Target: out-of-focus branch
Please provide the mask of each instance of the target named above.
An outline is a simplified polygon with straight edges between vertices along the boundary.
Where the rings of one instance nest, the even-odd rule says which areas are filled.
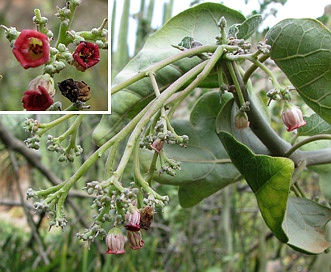
[[[23,156],[30,164],[38,170],[55,186],[63,181],[57,177],[46,165],[41,162],[41,158],[39,154],[34,150],[29,149],[22,141],[14,137],[3,124],[0,118],[0,139],[4,144],[8,150],[17,152]],[[71,207],[76,215],[76,217],[84,228],[88,228],[89,226],[88,222],[86,221],[84,216],[80,207],[79,207],[69,198],[67,198],[68,203]],[[90,196],[81,192],[70,192],[69,196],[90,197]],[[96,244],[100,252],[103,252],[99,243],[96,240]]]

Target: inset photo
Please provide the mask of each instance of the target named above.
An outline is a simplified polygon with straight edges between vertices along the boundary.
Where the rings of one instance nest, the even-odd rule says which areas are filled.
[[[58,0],[45,1],[41,0],[26,1],[22,0],[13,1],[9,0],[2,0],[0,4],[0,46],[1,50],[0,59],[0,111],[13,111],[17,112],[32,111],[60,112],[73,111],[88,113],[92,111],[110,113],[110,95],[108,98],[108,0],[72,0],[68,1]]]

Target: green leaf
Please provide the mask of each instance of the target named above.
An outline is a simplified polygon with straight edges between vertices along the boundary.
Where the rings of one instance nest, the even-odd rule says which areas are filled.
[[[230,27],[228,33],[228,37],[233,37],[238,39],[242,39],[246,40],[252,36],[257,30],[262,21],[262,16],[258,14],[257,14],[250,17],[240,24],[235,24]]]
[[[330,247],[331,245],[326,239],[325,226],[331,219],[331,210],[328,208],[308,199],[292,197],[288,199],[288,206],[285,221],[284,219],[283,227],[289,239],[288,244],[297,250],[310,254],[317,254],[321,253]]]
[[[153,179],[162,184],[168,184],[179,185],[179,199],[181,206],[187,208],[195,205],[202,200],[240,178],[240,174],[231,162],[218,137],[215,131],[215,120],[221,107],[219,92],[215,91],[204,94],[198,101],[191,112],[190,121],[182,120],[176,120],[171,123],[178,135],[189,135],[189,143],[186,149],[177,145],[164,145],[164,151],[168,157],[181,162],[181,171],[177,172],[176,176],[170,176],[164,173],[160,175],[156,172]],[[153,152],[144,149],[140,153],[140,160],[144,170],[148,171]],[[233,95],[229,95],[223,98],[223,104]]]
[[[323,120],[320,116],[316,114],[312,114],[311,116],[307,117],[304,118],[306,122],[306,125],[298,129],[298,136],[312,136],[318,134],[331,134],[331,125]]]
[[[287,236],[282,227],[282,223],[285,216],[287,201],[291,179],[294,169],[294,164],[290,159],[278,157],[272,157],[265,155],[256,155],[244,145],[236,140],[232,135],[226,132],[219,132],[219,136],[233,163],[244,177],[254,193],[256,197],[260,211],[266,223],[277,238],[283,242],[287,242],[288,240]]]
[[[271,57],[275,62],[284,72],[287,76],[305,102],[319,115],[326,121],[331,124],[331,38],[331,33],[323,24],[316,20],[312,19],[286,19],[277,24],[269,30],[266,36],[267,42],[271,47]]]
[[[220,18],[224,15],[229,25],[242,22],[246,19],[242,14],[223,5],[214,3],[204,3],[186,10],[171,19],[160,29],[148,38],[143,48],[114,79],[113,86],[121,83],[133,77],[140,71],[168,57],[178,54],[180,51],[172,46],[181,42],[184,37],[191,37],[195,40],[200,42],[204,45],[215,45],[216,41],[215,37],[221,33],[217,25]],[[151,99],[155,97],[152,85],[149,78],[145,78],[112,95],[111,102],[112,115],[104,116],[100,124],[96,129],[93,135],[94,141],[100,145],[117,133],[124,126],[126,122],[134,117]],[[156,79],[161,92],[181,76],[201,62],[201,59],[197,57],[183,59],[164,68],[156,73]],[[217,81],[213,80],[213,87]]]

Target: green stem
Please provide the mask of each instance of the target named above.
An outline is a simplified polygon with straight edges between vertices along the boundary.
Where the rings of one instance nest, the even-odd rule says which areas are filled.
[[[157,158],[159,157],[159,154],[155,151],[153,155],[153,157],[150,165],[149,170],[146,176],[146,182],[149,184],[151,184],[154,173],[156,169]]]
[[[245,84],[249,81],[248,80],[251,76],[259,67],[258,65],[254,64],[248,68],[243,77],[243,80]],[[260,63],[262,63],[268,59],[270,57],[266,55],[262,55],[257,61]],[[253,58],[254,60],[254,55]]]
[[[290,156],[298,149],[304,145],[309,143],[312,142],[319,140],[331,140],[331,135],[329,134],[318,134],[320,135],[315,135],[301,141],[292,146],[284,155],[285,157],[289,157]]]
[[[58,125],[68,119],[76,115],[72,114],[66,114],[68,115],[64,115],[53,121],[48,123],[43,123],[39,124],[39,128],[41,128],[38,132],[38,136],[41,136],[49,130],[54,127]]]
[[[139,72],[135,75],[131,77],[127,80],[114,86],[111,90],[112,95],[121,90],[125,88],[139,80],[143,79],[144,77],[150,73],[156,73],[157,71],[170,64],[181,59],[195,55],[209,52],[211,53],[215,51],[217,48],[216,44],[213,46],[203,46],[186,50],[179,53],[173,56],[167,58],[159,62],[154,64],[143,70]]]
[[[239,108],[243,107],[245,104],[245,100],[243,95],[242,90],[237,77],[238,73],[238,71],[235,71],[235,67],[236,63],[232,62],[228,62],[227,65],[230,75],[234,83],[236,90],[235,96],[236,94],[239,100],[240,105],[238,105]]]
[[[153,196],[157,199],[163,200],[163,197],[157,193],[150,187],[150,183],[146,180],[143,177],[140,171],[139,154],[139,146],[140,145],[136,144],[133,154],[133,164],[135,180],[136,180],[137,184],[139,184],[148,195],[152,195]]]
[[[65,21],[61,21],[59,29],[58,38],[55,45],[55,49],[61,43],[67,46],[73,39],[72,37],[69,38],[67,34],[67,32],[70,28],[75,12],[75,10],[77,6],[75,3],[74,5],[72,0],[68,0],[67,5],[69,5],[70,13]]]
[[[64,132],[61,136],[58,137],[58,139],[60,142],[67,138],[70,135],[74,135],[77,130],[84,117],[84,115],[80,114],[82,115],[78,115],[76,119],[73,123],[69,128],[68,130]],[[75,139],[73,139],[74,144],[75,143]],[[74,138],[73,136],[72,138]]]

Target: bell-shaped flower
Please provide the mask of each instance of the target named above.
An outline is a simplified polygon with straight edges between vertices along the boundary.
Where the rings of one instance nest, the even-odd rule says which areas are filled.
[[[126,222],[125,228],[130,231],[139,231],[140,229],[140,213],[137,207],[131,204],[130,204],[129,208],[125,215],[125,224]]]
[[[107,236],[106,237],[106,241],[107,249],[106,254],[124,254],[125,252],[124,248],[125,242],[125,237],[121,230],[117,227],[114,227],[109,231]]]
[[[31,67],[37,67],[49,61],[50,57],[50,49],[49,40],[46,35],[35,30],[23,30],[19,35],[14,43],[13,48],[13,53],[18,61],[20,62],[23,68],[27,69]]]
[[[296,129],[305,125],[307,123],[306,122],[303,118],[302,112],[301,111],[298,107],[293,105],[289,103],[286,103],[285,107],[286,107],[282,114],[282,117],[283,121],[287,128],[287,131],[292,131]]]

